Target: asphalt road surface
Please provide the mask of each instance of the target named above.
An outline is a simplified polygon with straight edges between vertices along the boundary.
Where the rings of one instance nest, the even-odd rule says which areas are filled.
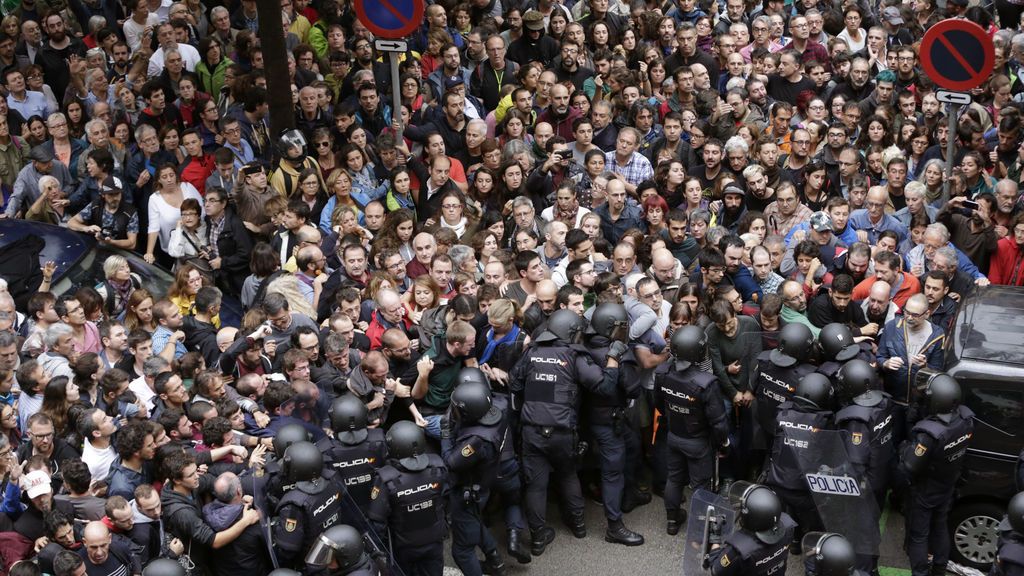
[[[636,509],[623,517],[627,526],[645,536],[645,544],[637,547],[628,547],[604,542],[605,520],[600,504],[588,499],[586,505],[587,538],[577,540],[562,523],[555,501],[556,495],[549,500],[548,521],[558,534],[542,556],[534,558],[530,564],[521,565],[506,555],[504,547],[505,539],[503,526],[491,531],[499,542],[510,575],[579,576],[676,576],[682,574],[682,554],[686,528],[676,536],[668,536],[664,530],[665,516],[662,500],[656,495],[650,504]],[[884,530],[881,553],[881,576],[910,576],[909,565],[902,549],[904,536],[903,519],[899,513],[883,513]],[[791,556],[786,576],[803,576],[802,563]],[[445,576],[461,575],[447,551]]]

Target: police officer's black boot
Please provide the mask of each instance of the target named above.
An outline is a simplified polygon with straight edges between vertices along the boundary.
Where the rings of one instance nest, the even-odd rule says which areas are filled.
[[[485,560],[481,563],[481,567],[483,574],[493,576],[505,576],[506,572],[504,562],[500,554],[496,548],[495,550],[485,555]]]
[[[666,533],[669,535],[677,535],[680,529],[682,524],[686,522],[687,514],[685,510],[677,510],[673,511],[667,511]]]
[[[543,554],[548,544],[549,544],[555,539],[555,533],[554,529],[548,526],[544,526],[540,531],[532,533],[531,551],[534,556],[539,556]]]
[[[508,533],[508,540],[507,551],[509,555],[517,560],[521,564],[526,564],[532,562],[532,556],[530,552],[526,547],[525,539],[521,530],[512,529]]]
[[[570,530],[576,539],[582,539],[586,537],[587,533],[584,516],[581,514],[577,515],[571,515],[568,521]]]
[[[931,576],[945,576],[947,572],[946,566],[937,566],[933,565],[931,568]]]
[[[605,537],[606,542],[626,545],[627,546],[638,546],[643,544],[644,540],[643,536],[628,529],[621,520],[614,521],[609,519]]]

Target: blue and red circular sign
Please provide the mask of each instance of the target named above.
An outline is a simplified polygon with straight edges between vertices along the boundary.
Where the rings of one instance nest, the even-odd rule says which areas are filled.
[[[947,19],[938,23],[927,31],[922,41],[920,49],[920,59],[922,67],[936,85],[950,90],[967,91],[981,86],[988,78],[994,66],[994,47],[991,37],[977,24],[971,21],[959,19]]]
[[[398,39],[406,37],[416,31],[423,21],[424,17],[425,4],[424,0],[354,0],[354,6],[357,17],[376,37],[387,39]]]

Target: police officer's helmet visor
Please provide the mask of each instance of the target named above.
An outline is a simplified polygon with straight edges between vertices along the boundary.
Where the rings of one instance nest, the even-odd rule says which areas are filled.
[[[855,555],[852,545],[841,535],[836,533],[816,532],[809,532],[801,539],[801,547],[804,559],[814,559],[815,573],[819,576],[847,576],[852,574]]]
[[[334,559],[336,551],[333,543],[321,534],[314,545],[310,550],[305,559],[307,566],[318,568],[325,568],[329,566]]]

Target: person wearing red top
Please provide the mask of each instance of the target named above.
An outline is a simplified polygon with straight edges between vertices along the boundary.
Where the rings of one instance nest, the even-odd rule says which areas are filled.
[[[212,174],[216,167],[212,154],[203,153],[202,139],[194,127],[184,132],[182,142],[188,156],[182,164],[179,170],[180,181],[190,183],[196,188],[200,195],[205,197],[205,186],[207,178]]]
[[[1001,285],[1024,286],[1024,213],[1016,215],[1011,223],[1010,234],[998,241],[996,252],[992,256],[988,278],[992,284]]]
[[[866,277],[863,281],[856,285],[852,294],[853,300],[860,301],[868,297],[872,286],[876,279],[886,281],[891,287],[892,301],[902,309],[910,297],[921,292],[920,281],[912,275],[900,270],[901,261],[898,254],[888,251],[880,251],[874,257],[874,267],[875,275]]]

